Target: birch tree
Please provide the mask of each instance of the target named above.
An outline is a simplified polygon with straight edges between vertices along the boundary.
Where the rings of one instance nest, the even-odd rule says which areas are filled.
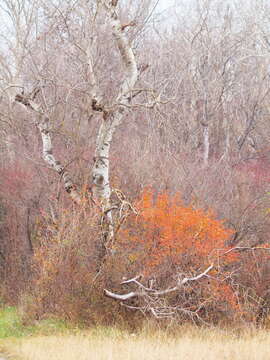
[[[10,75],[5,77],[3,91],[8,98],[12,109],[18,106],[26,111],[30,119],[34,119],[32,123],[39,131],[42,142],[42,155],[46,164],[58,174],[63,183],[65,191],[77,205],[82,205],[82,193],[73,179],[65,164],[61,163],[54,151],[52,134],[53,130],[52,109],[57,107],[57,101],[49,106],[46,85],[47,80],[44,76],[44,64],[48,63],[48,52],[49,42],[57,42],[52,38],[61,28],[59,24],[66,27],[62,35],[56,34],[67,44],[67,48],[71,53],[75,48],[85,61],[87,90],[88,97],[85,112],[95,116],[99,119],[100,124],[97,136],[93,165],[90,171],[88,183],[92,188],[95,204],[99,206],[103,215],[104,235],[103,244],[112,241],[114,234],[114,226],[113,211],[115,207],[111,202],[112,189],[110,182],[110,148],[117,129],[132,107],[132,98],[140,93],[135,88],[140,72],[144,71],[147,66],[142,67],[139,71],[130,36],[135,28],[142,32],[145,25],[144,20],[137,28],[135,22],[122,12],[122,18],[126,20],[123,24],[120,18],[120,7],[117,1],[94,1],[90,2],[82,1],[78,4],[65,3],[62,8],[52,3],[45,6],[42,2],[29,3],[25,1],[19,4],[14,0],[5,0],[5,9],[11,18],[11,26],[14,30],[14,57],[11,67],[8,63],[1,69]],[[119,63],[118,68],[121,72],[117,76],[120,81],[118,89],[114,96],[108,97],[100,86],[101,81],[96,70],[96,58],[95,47],[100,27],[106,29],[108,39],[112,40],[118,55]],[[34,81],[27,81],[25,73],[29,58],[33,64]],[[81,22],[80,16],[86,15],[87,21],[81,31],[85,36],[80,38],[80,30],[76,30],[76,21]],[[150,8],[151,0],[144,3],[144,12],[139,13],[135,11],[135,16],[145,18]],[[39,40],[44,43],[40,56],[34,52]],[[75,19],[74,24],[69,24],[68,17],[71,12]],[[67,152],[65,163],[69,163],[71,159],[71,154]],[[38,58],[42,65],[37,63]],[[55,85],[58,79],[54,79]],[[102,18],[104,23],[100,23]]]
[[[118,48],[125,73],[124,78],[114,102],[109,109],[105,109],[103,99],[97,98],[96,82],[89,57],[90,76],[92,76],[93,86],[93,97],[92,104],[93,110],[102,111],[102,123],[99,130],[96,146],[94,166],[92,172],[96,196],[100,199],[104,213],[105,212],[108,225],[108,240],[113,239],[113,222],[110,198],[111,196],[111,189],[109,177],[109,163],[110,148],[114,133],[117,128],[121,123],[126,113],[128,106],[132,99],[135,86],[138,80],[138,68],[135,56],[130,43],[125,33],[126,28],[133,25],[133,23],[128,24],[124,27],[121,23],[117,13],[117,5],[118,1],[114,1],[109,4],[104,1],[102,3],[106,12],[112,31],[113,36]]]

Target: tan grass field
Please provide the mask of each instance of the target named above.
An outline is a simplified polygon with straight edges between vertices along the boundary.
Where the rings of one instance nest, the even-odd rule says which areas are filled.
[[[227,331],[203,329],[184,329],[177,335],[167,335],[166,333],[156,331],[151,333],[131,334],[114,330],[108,331],[95,331],[79,332],[76,334],[67,334],[55,336],[39,336],[10,340],[6,340],[4,347],[8,351],[12,358],[26,360],[141,360],[145,359],[150,360],[175,360],[173,359],[186,360],[270,360],[270,332],[261,330],[256,332],[239,335],[232,331]]]

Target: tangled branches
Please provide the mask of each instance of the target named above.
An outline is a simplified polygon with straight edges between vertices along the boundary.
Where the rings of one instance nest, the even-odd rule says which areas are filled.
[[[164,296],[178,291],[182,290],[186,284],[194,281],[198,281],[205,277],[208,277],[208,273],[213,269],[213,265],[210,265],[205,271],[194,277],[186,277],[182,278],[178,275],[177,283],[174,287],[170,287],[162,290],[155,289],[152,281],[148,287],[139,282],[142,276],[140,275],[128,280],[124,280],[120,285],[130,285],[132,284],[136,286],[137,290],[124,294],[118,294],[105,289],[104,291],[105,295],[121,302],[122,305],[130,309],[134,309],[142,311],[144,313],[151,313],[156,318],[167,318],[172,317],[179,313],[185,314],[186,315],[193,319],[196,318],[201,321],[204,321],[199,317],[199,312],[204,304],[200,304],[197,309],[193,310],[178,305],[172,306],[168,305]],[[134,306],[127,303],[127,301],[134,298],[142,298],[142,303],[138,306]]]

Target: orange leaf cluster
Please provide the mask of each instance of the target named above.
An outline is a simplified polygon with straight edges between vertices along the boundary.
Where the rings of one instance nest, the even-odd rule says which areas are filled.
[[[146,268],[151,269],[158,267],[166,262],[175,265],[182,265],[188,258],[194,268],[201,265],[207,261],[209,255],[216,249],[226,249],[225,243],[229,239],[233,232],[225,227],[222,221],[215,219],[211,211],[206,212],[200,209],[194,209],[193,207],[184,205],[178,193],[170,198],[167,193],[162,193],[155,197],[152,191],[148,190],[143,193],[142,199],[137,203],[137,207],[140,211],[140,215],[137,219],[137,226],[128,229],[128,242],[139,249],[140,256],[140,262],[144,257],[144,264]],[[234,260],[235,254],[226,257],[226,263]]]

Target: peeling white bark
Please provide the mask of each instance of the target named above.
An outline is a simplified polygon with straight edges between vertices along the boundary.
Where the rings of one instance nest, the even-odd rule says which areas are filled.
[[[80,194],[76,191],[76,186],[68,172],[62,164],[57,160],[55,158],[53,154],[53,150],[51,138],[50,133],[49,119],[43,112],[40,106],[32,100],[27,98],[26,96],[16,94],[15,101],[22,104],[27,108],[35,112],[38,118],[37,125],[41,135],[43,146],[43,157],[46,163],[59,174],[62,178],[64,182],[64,188],[71,198],[75,203],[80,204],[81,200]]]
[[[113,220],[110,199],[111,195],[111,191],[109,175],[109,164],[110,148],[114,133],[128,110],[135,85],[138,79],[138,71],[135,56],[130,43],[125,33],[125,29],[133,24],[122,26],[117,13],[117,0],[111,1],[101,0],[100,3],[105,10],[108,22],[112,30],[112,34],[120,54],[120,58],[124,68],[123,81],[118,93],[115,98],[114,103],[107,109],[95,76],[90,43],[86,50],[87,58],[87,72],[92,100],[91,105],[93,111],[98,112],[102,115],[102,121],[97,138],[93,170],[92,168],[93,185],[93,192],[96,199],[102,207],[106,221],[109,226],[108,241],[113,237]],[[36,113],[38,117],[37,126],[41,134],[43,145],[43,157],[47,164],[61,176],[64,182],[65,189],[73,200],[77,203],[81,202],[80,196],[76,189],[75,185],[67,171],[54,156],[50,132],[49,119],[43,111],[40,105],[31,96],[19,95],[14,96],[16,101],[22,104],[28,109]]]
[[[114,110],[106,111],[106,109],[102,109],[103,115],[103,119],[99,131],[96,146],[94,165],[92,172],[93,180],[95,186],[94,191],[96,197],[100,200],[103,210],[106,211],[106,217],[110,228],[109,238],[113,237],[113,228],[112,211],[107,211],[110,207],[110,202],[111,190],[109,176],[109,162],[110,148],[114,132],[121,123],[127,110],[125,106],[129,104],[131,96],[131,93],[138,79],[138,72],[137,65],[134,53],[119,19],[116,10],[117,1],[113,2],[109,4],[104,1],[102,3],[107,13],[108,19],[112,29],[112,33],[118,47],[125,70],[125,77],[115,101],[117,103],[113,107]],[[97,94],[96,83],[94,80],[94,93]],[[94,79],[94,75],[92,70],[92,79]],[[91,72],[92,67],[89,67]]]
[[[43,145],[43,157],[50,167],[54,169],[62,178],[64,183],[64,187],[66,191],[70,196],[75,203],[80,204],[81,202],[81,198],[71,177],[68,172],[61,164],[58,160],[56,160],[53,154],[53,149],[50,135],[49,122],[49,118],[46,116],[44,116],[42,121],[38,125],[41,134]]]

